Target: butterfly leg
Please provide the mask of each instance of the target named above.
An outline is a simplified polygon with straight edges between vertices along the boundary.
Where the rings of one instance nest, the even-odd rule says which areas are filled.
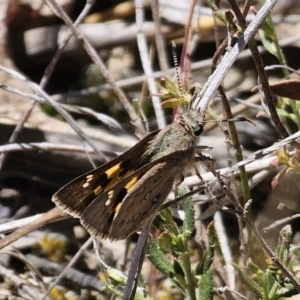
[[[197,146],[196,150],[196,154],[199,156],[195,157],[195,161],[197,162],[198,161],[213,161],[213,158],[210,156],[203,154],[202,152],[206,150],[212,149],[211,147],[203,146]]]
[[[178,193],[179,187],[184,180],[184,175],[181,173],[178,180],[175,180],[174,185],[174,189],[175,199],[179,197],[179,191]],[[178,208],[177,203],[175,205],[176,208]]]

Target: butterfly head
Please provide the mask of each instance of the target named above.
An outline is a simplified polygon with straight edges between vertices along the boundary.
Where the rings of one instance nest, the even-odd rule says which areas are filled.
[[[192,135],[196,137],[200,136],[202,134],[204,125],[203,118],[201,114],[199,112],[195,111],[190,111],[181,115],[181,116],[178,120],[179,123]]]

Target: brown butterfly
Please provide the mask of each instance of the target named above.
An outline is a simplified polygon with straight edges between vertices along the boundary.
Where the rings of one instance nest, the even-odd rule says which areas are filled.
[[[167,126],[163,129],[152,132],[130,149],[111,161],[97,168],[78,177],[60,189],[52,198],[53,202],[59,207],[74,217],[79,218],[81,223],[91,235],[116,240],[124,239],[142,227],[144,223],[155,215],[162,205],[172,188],[174,180],[178,179],[193,163],[197,145],[198,139],[203,130],[203,123],[201,113],[194,111],[190,111],[182,114],[174,123]]]

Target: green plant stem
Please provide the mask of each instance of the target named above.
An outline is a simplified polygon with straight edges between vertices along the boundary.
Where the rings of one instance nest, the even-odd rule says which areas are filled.
[[[276,38],[273,42],[276,49],[277,55],[277,57],[281,65],[286,66],[288,66],[285,56],[278,42],[277,36],[276,34]],[[283,76],[284,74],[285,79],[289,79],[290,77],[288,70],[286,68],[282,68]],[[277,33],[275,32],[274,32],[275,34]]]
[[[191,265],[188,252],[187,251],[183,253],[182,253],[181,257],[182,265],[184,271],[187,284],[188,288],[188,292],[190,297],[190,300],[196,300],[196,292],[195,294],[196,287],[193,278],[192,270],[191,269]]]

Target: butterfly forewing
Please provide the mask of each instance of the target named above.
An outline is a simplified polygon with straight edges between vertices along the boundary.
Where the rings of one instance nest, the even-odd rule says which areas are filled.
[[[119,156],[107,163],[76,178],[64,186],[57,192],[53,195],[52,200],[59,207],[71,215],[79,218],[89,204],[91,204],[94,199],[125,177],[133,173],[143,165],[147,163],[148,161],[139,162],[142,155],[146,150],[149,144],[157,133],[158,132],[152,132],[137,144]]]

